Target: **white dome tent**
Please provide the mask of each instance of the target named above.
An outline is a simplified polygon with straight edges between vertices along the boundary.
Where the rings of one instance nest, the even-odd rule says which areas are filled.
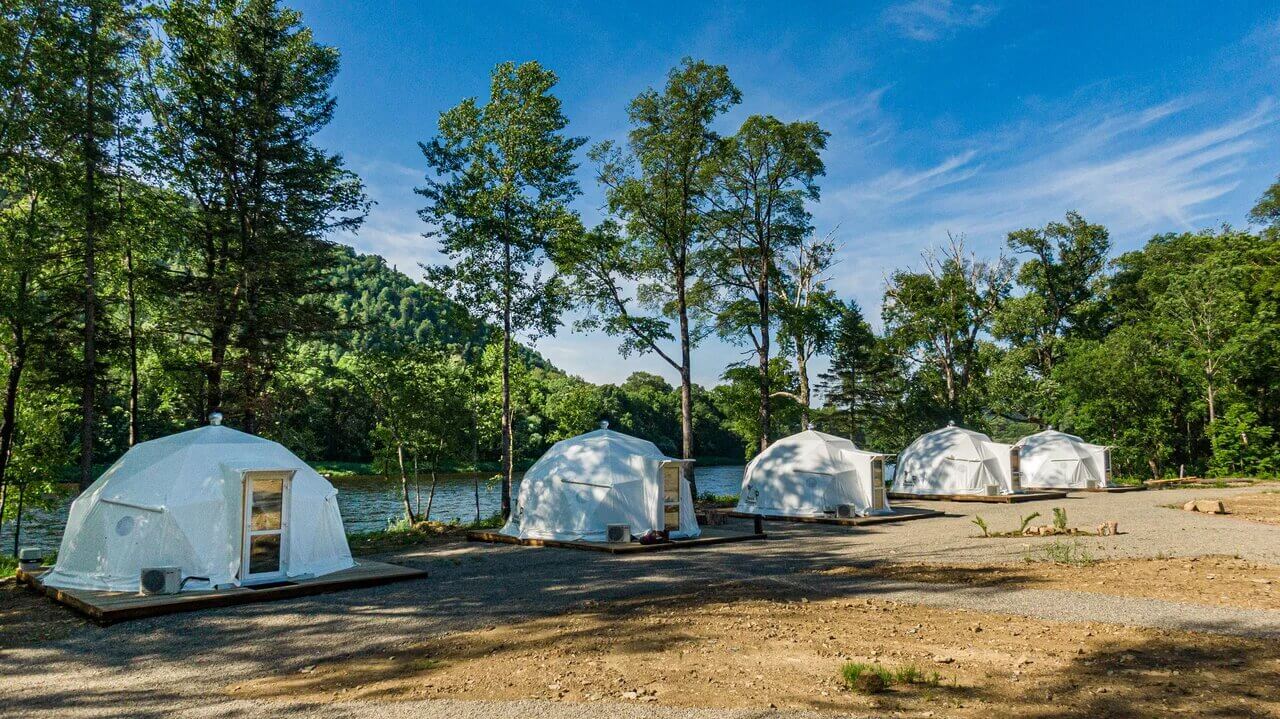
[[[689,485],[681,470],[686,461],[667,457],[651,442],[606,429],[608,422],[601,422],[601,429],[555,443],[528,471],[521,480],[516,508],[500,533],[521,539],[606,542],[608,525],[627,524],[633,537],[652,531],[667,532],[670,539],[692,539],[700,535]]]
[[[850,440],[812,430],[807,430],[775,441],[746,466],[736,511],[769,516],[800,517],[821,517],[834,514],[840,505],[852,505],[856,516],[893,513],[885,497],[884,472],[884,455],[860,450]]]
[[[920,436],[899,455],[891,492],[895,494],[940,495],[1005,495],[1020,492],[1018,450],[1012,445],[994,442],[985,434],[951,425]]]
[[[220,426],[220,415],[214,414],[209,426],[138,444],[115,463],[72,503],[55,566],[41,581],[51,587],[114,591],[138,591],[143,567],[178,567],[188,589],[243,585],[324,575],[354,566],[340,516],[336,489],[297,456],[276,442]]]
[[[1075,489],[1101,489],[1109,486],[1111,470],[1110,451],[1109,447],[1087,443],[1079,437],[1050,429],[1023,438],[1015,445],[1020,451],[1023,484],[1030,488]]]

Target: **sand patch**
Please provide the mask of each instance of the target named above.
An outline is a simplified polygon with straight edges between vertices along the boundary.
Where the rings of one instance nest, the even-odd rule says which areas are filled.
[[[1082,565],[1058,564],[1040,561],[1004,564],[960,565],[921,564],[880,564],[870,567],[843,567],[821,571],[830,574],[858,574],[911,581],[972,586],[1076,591],[1217,606],[1230,606],[1254,609],[1280,610],[1280,566],[1253,562],[1232,557],[1206,556],[1191,558],[1104,560]]]
[[[1266,715],[1280,710],[1280,647],[1275,642],[1088,623],[1068,623],[906,604],[874,598],[801,600],[777,597],[759,586],[734,585],[691,595],[584,605],[564,615],[452,634],[378,653],[353,653],[226,688],[233,696],[322,702],[339,699],[398,700],[433,698],[504,700],[530,698],[567,702],[611,701],[722,708],[799,708],[823,711],[946,716],[1163,716],[1173,712]],[[846,661],[878,663],[892,670],[908,667],[939,676],[936,685],[896,686],[882,695],[860,695],[845,689],[838,673]]]

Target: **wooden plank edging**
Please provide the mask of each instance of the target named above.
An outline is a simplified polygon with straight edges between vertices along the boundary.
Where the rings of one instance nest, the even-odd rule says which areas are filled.
[[[721,535],[643,545],[638,543],[619,544],[579,541],[543,539],[522,539],[495,532],[476,530],[467,533],[467,540],[472,541],[538,547],[564,548],[615,554],[635,554],[701,547],[750,540],[767,539],[767,534],[763,533],[757,534],[749,533]]]

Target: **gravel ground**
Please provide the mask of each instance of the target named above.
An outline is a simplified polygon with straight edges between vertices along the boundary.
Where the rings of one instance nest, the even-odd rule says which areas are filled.
[[[1168,509],[1160,505],[1258,491],[1209,489],[1074,495],[1069,499],[1013,505],[930,503],[953,516],[859,529],[768,522],[771,540],[620,558],[565,550],[462,544],[405,552],[394,559],[430,570],[425,580],[296,600],[142,620],[104,629],[88,625],[66,640],[0,651],[0,715],[64,717],[113,716],[293,716],[298,707],[231,700],[222,692],[227,685],[271,671],[293,669],[357,651],[388,650],[438,634],[560,612],[586,601],[666,593],[729,582],[771,581],[801,597],[874,596],[904,601],[1072,621],[1087,620],[1280,638],[1280,613],[1193,605],[1071,592],[913,583],[846,574],[819,574],[813,571],[867,561],[1019,561],[1052,538],[981,540],[969,520],[980,514],[994,530],[1016,529],[1020,515],[1064,506],[1072,525],[1088,527],[1109,520],[1119,521],[1122,536],[1079,539],[1096,558],[1233,554],[1252,561],[1280,564],[1280,527]],[[550,717],[711,716],[708,712],[633,707],[564,705],[537,702],[485,703],[435,701],[392,705],[351,703],[312,708],[314,716]],[[773,712],[715,712],[714,716],[773,716]]]

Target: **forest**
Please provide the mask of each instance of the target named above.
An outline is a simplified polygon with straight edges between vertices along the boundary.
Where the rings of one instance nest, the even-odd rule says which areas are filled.
[[[931,247],[916,264],[888,272],[878,319],[835,290],[857,230],[815,228],[828,133],[815,122],[751,114],[738,128],[724,128],[724,115],[745,100],[725,66],[688,58],[616,112],[628,129],[623,143],[576,137],[558,99],[556,73],[535,61],[497,65],[485,97],[459,98],[420,144],[422,244],[448,261],[405,271],[334,241],[339,232],[357,232],[371,205],[360,177],[315,137],[334,117],[339,52],[316,41],[299,13],[276,0],[175,0],[157,5],[120,0],[4,2],[0,30],[0,458],[0,522],[90,484],[104,467],[139,442],[199,426],[216,410],[235,428],[278,440],[309,461],[366,463],[403,479],[420,467],[491,469],[503,485],[506,511],[514,473],[555,443],[609,421],[612,428],[651,440],[669,455],[742,462],[777,438],[811,426],[887,453],[950,421],[1006,438],[1051,426],[1112,446],[1117,475],[1275,476],[1280,470],[1280,185],[1263,188],[1247,224],[1120,239],[1069,207],[1037,227],[1009,227],[1000,253],[976,253],[962,234],[920,240]],[[659,357],[679,382],[639,371],[619,385],[595,385],[556,369],[536,349],[569,332],[601,332],[617,340],[619,364],[639,354]],[[726,365],[713,388],[692,382],[691,349],[713,336],[742,347],[750,360]],[[588,228],[577,209],[585,181],[595,182],[607,202],[607,220]]]

